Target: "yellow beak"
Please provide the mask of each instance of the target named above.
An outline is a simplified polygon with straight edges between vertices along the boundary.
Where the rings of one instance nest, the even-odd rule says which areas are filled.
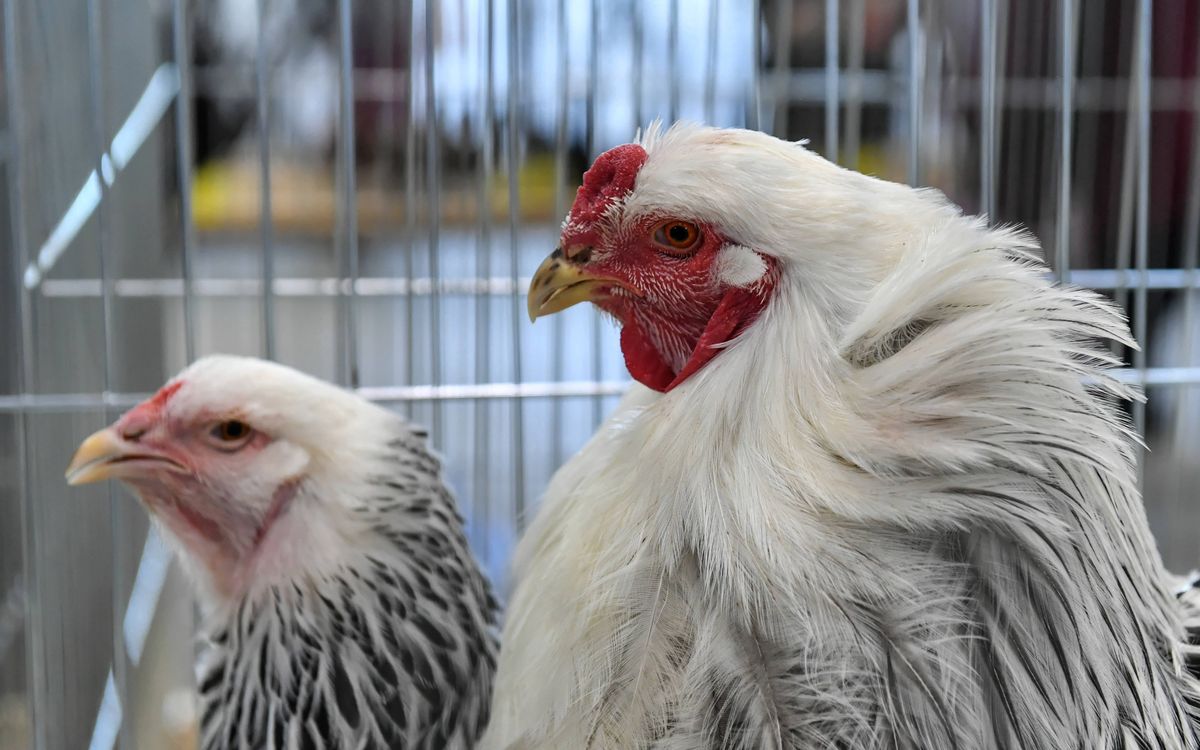
[[[123,442],[111,428],[105,428],[92,434],[81,443],[65,472],[68,485],[76,485],[100,481],[108,478],[113,474],[114,466],[119,463],[119,459],[127,455],[128,451]]]
[[[542,262],[532,278],[527,300],[527,309],[531,322],[540,317],[558,312],[581,302],[594,300],[601,296],[600,290],[614,285],[627,286],[619,280],[590,274],[584,267],[566,259],[561,250],[557,250]]]
[[[107,427],[92,434],[81,443],[65,472],[66,481],[71,486],[96,482],[112,478],[121,479],[143,476],[165,469],[184,470],[177,461],[122,438],[114,428]]]

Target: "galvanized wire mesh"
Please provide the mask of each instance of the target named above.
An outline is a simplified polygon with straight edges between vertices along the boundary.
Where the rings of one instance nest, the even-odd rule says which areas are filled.
[[[1143,459],[1147,505],[1167,561],[1181,569],[1195,563],[1196,489],[1200,474],[1200,336],[1196,266],[1200,243],[1200,8],[1186,0],[1058,0],[1048,4],[1005,0],[655,0],[426,0],[88,1],[4,2],[0,218],[10,245],[0,269],[0,672],[0,749],[188,746],[191,609],[185,586],[130,495],[116,486],[67,491],[59,473],[75,444],[197,356],[218,351],[266,355],[352,387],[429,425],[470,524],[471,541],[500,584],[518,529],[556,466],[581,445],[627,383],[614,330],[583,306],[531,327],[521,319],[527,276],[554,244],[557,225],[589,160],[657,117],[756,128],[799,139],[850,168],[940,189],[969,210],[1035,230],[1058,277],[1109,292],[1128,310],[1142,350],[1129,352],[1123,377],[1146,385],[1150,404],[1131,413],[1152,448]]]

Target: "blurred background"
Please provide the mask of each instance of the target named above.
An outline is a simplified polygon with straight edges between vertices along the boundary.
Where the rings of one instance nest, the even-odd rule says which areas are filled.
[[[1168,564],[1181,571],[1200,564],[1200,278],[1196,273],[1200,236],[1200,4],[1189,0],[310,0],[4,0],[0,115],[0,611],[0,748],[190,748],[193,609],[187,588],[132,497],[120,486],[65,487],[61,473],[78,440],[133,405],[193,358],[218,351],[268,356],[354,388],[430,426],[469,524],[471,543],[504,593],[511,546],[552,471],[585,440],[628,383],[613,328],[585,305],[529,326],[523,300],[528,277],[553,246],[559,222],[590,159],[656,118],[755,128],[798,140],[853,169],[939,189],[969,211],[1027,225],[1041,237],[1054,275],[1110,294],[1127,309],[1143,350],[1126,352],[1122,378],[1144,385],[1150,401],[1129,414],[1148,437],[1142,467],[1148,513]]]

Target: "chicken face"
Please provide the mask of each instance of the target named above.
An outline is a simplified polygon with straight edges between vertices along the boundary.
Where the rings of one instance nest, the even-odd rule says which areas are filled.
[[[637,187],[638,174],[648,158],[643,146],[627,143],[601,155],[586,174],[562,231],[559,247],[543,263],[533,278],[527,302],[531,319],[553,313],[583,301],[591,301],[620,322],[622,351],[632,377],[657,391],[668,391],[695,373],[753,321],[763,309],[778,278],[775,260],[732,241],[717,224],[699,216],[687,216],[661,210],[630,210],[625,200]]]
[[[83,441],[66,472],[67,480],[72,486],[112,478],[126,482],[135,492],[147,509],[211,576],[218,589],[230,589],[253,557],[278,518],[286,511],[310,465],[310,451],[290,434],[304,429],[290,429],[289,418],[261,399],[248,398],[236,384],[238,360],[229,358],[229,373],[218,373],[218,367],[208,365],[177,378],[107,427]]]

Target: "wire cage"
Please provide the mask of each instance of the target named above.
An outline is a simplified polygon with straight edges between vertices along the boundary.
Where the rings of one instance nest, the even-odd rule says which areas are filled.
[[[941,190],[967,210],[1035,230],[1057,278],[1110,293],[1127,310],[1141,350],[1125,351],[1121,377],[1145,387],[1149,403],[1130,409],[1150,448],[1141,458],[1146,504],[1165,558],[1176,569],[1194,565],[1200,479],[1200,277],[1200,6],[1187,0],[688,0],[212,0],[4,1],[0,224],[8,244],[0,271],[0,748],[190,747],[195,743],[191,680],[193,610],[187,586],[132,496],[119,486],[67,489],[60,474],[77,440],[133,405],[193,358],[218,351],[271,357],[352,388],[429,426],[469,525],[469,540],[503,592],[512,544],[554,469],[584,442],[628,383],[614,329],[584,305],[531,327],[522,316],[528,276],[549,250],[587,162],[657,118],[761,129],[808,145],[849,168]]]

